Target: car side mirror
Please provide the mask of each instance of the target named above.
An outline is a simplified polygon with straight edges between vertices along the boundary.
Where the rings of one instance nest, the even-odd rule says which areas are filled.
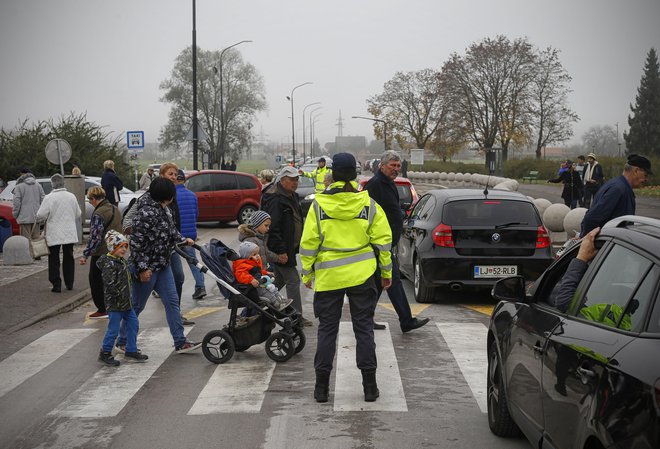
[[[513,276],[498,280],[494,285],[491,294],[493,298],[500,301],[523,302],[526,296],[526,291],[525,278],[522,276]]]

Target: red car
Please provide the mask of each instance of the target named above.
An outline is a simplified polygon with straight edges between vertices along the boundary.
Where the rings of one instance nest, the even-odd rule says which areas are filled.
[[[13,203],[6,201],[0,201],[0,219],[8,220],[11,224],[12,231],[12,235],[19,235],[19,226],[12,214],[13,210]]]
[[[259,209],[261,196],[261,184],[256,176],[247,173],[219,170],[202,170],[188,173],[185,185],[190,190],[195,193],[198,199],[199,213],[198,222],[209,222],[213,221],[226,222],[237,221],[241,224],[245,223],[252,213]]]
[[[397,177],[394,181],[397,187],[401,207],[406,213],[407,216],[411,210],[413,205],[418,201],[418,195],[412,183],[408,178],[402,177]],[[358,182],[358,190],[362,190],[369,179],[371,179],[371,176],[365,177],[360,176],[357,180]]]

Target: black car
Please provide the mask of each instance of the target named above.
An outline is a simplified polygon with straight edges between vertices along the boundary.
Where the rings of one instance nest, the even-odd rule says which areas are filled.
[[[565,313],[552,306],[563,276],[571,260],[576,257],[579,247],[570,248],[528,289],[520,276],[502,279],[493,287],[493,298],[500,300],[492,314],[487,339],[488,362],[487,391],[489,425],[493,433],[502,436],[513,436],[522,432],[535,447],[565,449],[617,448],[658,449],[660,443],[660,220],[631,216],[614,219],[604,226],[595,242],[598,251],[581,279]]]
[[[429,302],[440,298],[436,295],[438,287],[448,287],[455,291],[466,288],[479,289],[490,289],[497,279],[513,275],[521,275],[530,280],[536,279],[553,261],[552,249],[548,231],[543,225],[537,209],[529,198],[517,192],[497,191],[484,192],[478,189],[443,189],[430,191],[419,200],[404,223],[402,235],[397,247],[401,272],[413,282],[416,302]]]

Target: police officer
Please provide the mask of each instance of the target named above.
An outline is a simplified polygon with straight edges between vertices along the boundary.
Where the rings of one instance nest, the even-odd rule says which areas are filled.
[[[317,195],[307,216],[300,245],[303,281],[306,287],[311,288],[314,280],[314,312],[319,321],[317,349],[314,362],[316,374],[314,396],[317,402],[328,402],[329,378],[332,368],[344,297],[348,296],[352,322],[356,340],[356,353],[357,366],[362,372],[364,396],[366,402],[375,401],[379,395],[376,380],[377,363],[373,330],[373,318],[378,298],[374,274],[378,266],[382,280],[382,287],[386,289],[390,287],[392,274],[391,257],[391,231],[386,217],[381,207],[364,192],[357,192],[355,158],[349,153],[338,153],[333,158],[333,183],[321,194]],[[374,248],[378,249],[377,257]]]
[[[318,167],[311,172],[304,172],[301,170],[299,170],[299,174],[306,177],[315,178],[315,185],[316,193],[320,193],[325,189],[324,180],[327,173],[331,173],[331,170],[326,167],[326,162],[325,158],[321,157],[318,161]]]

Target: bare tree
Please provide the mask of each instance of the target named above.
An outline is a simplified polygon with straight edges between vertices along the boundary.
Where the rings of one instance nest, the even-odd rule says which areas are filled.
[[[249,147],[252,139],[251,130],[256,113],[266,109],[263,79],[254,66],[244,62],[238,50],[232,49],[224,54],[222,60],[222,84],[217,69],[220,63],[220,51],[198,50],[197,80],[198,84],[198,107],[199,123],[207,134],[206,144],[210,153],[210,165],[219,164],[222,159],[240,159],[241,152]],[[166,92],[160,100],[172,104],[167,125],[161,131],[160,141],[163,146],[175,147],[183,141],[192,124],[192,86],[191,47],[188,47],[177,57],[171,78],[162,82],[160,88]],[[223,113],[220,117],[221,103]]]
[[[531,110],[532,126],[536,137],[536,148],[535,152],[537,160],[541,158],[543,148],[550,144],[564,142],[568,140],[573,135],[572,124],[580,119],[567,105],[568,101],[567,96],[571,91],[568,86],[572,79],[563,67],[559,59],[559,53],[557,49],[548,48],[539,53],[536,69],[536,75],[532,83],[530,96],[532,101]]]
[[[431,69],[425,69],[414,72],[397,72],[393,78],[384,84],[382,93],[371,97],[367,101],[369,114],[386,121],[388,133],[403,149],[418,148],[433,149],[429,147],[437,131],[446,121],[449,111],[445,102],[447,96],[442,94],[442,86],[437,72]],[[380,139],[383,135],[381,124],[375,124],[376,136]]]
[[[607,125],[603,126],[595,126],[591,127],[583,134],[582,139],[585,151],[593,152],[600,156],[617,156],[619,150],[617,142],[617,138],[616,131],[613,126]]]

